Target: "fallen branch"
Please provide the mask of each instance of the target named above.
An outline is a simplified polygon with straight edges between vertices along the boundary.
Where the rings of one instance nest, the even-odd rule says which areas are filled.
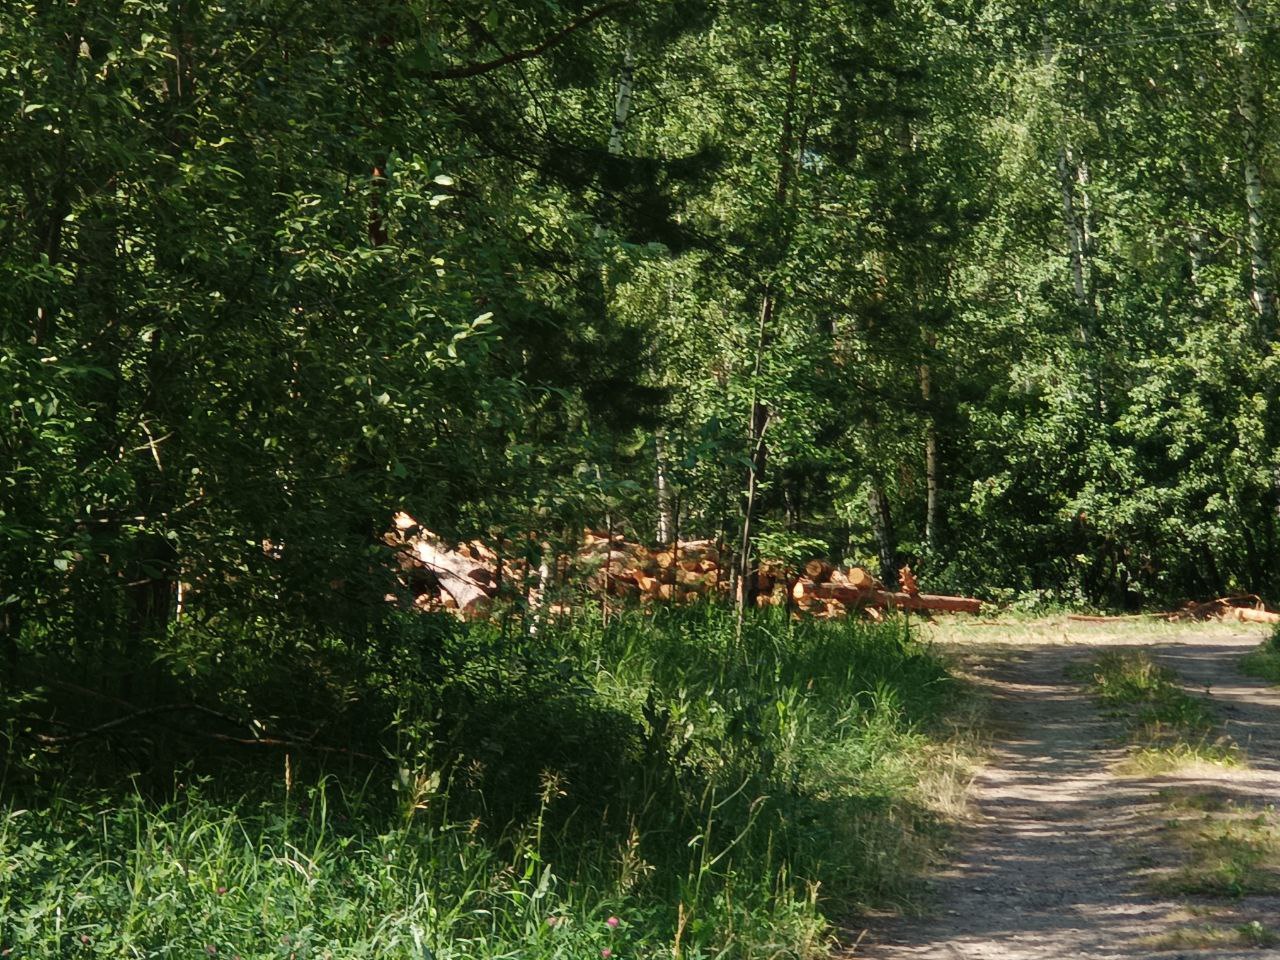
[[[307,741],[300,741],[275,738],[238,738],[227,735],[197,731],[188,731],[193,734],[200,735],[219,742],[242,746],[262,747],[274,749],[290,749],[343,755],[375,762],[388,762],[388,757],[380,757],[345,748],[320,745]]]
[[[166,713],[193,711],[213,716],[236,725],[248,725],[241,720],[199,705],[189,704],[168,704],[138,710],[88,729],[67,734],[54,736],[43,734],[36,734],[36,739],[47,745],[58,745],[76,742],[90,738],[130,724],[146,717]]]

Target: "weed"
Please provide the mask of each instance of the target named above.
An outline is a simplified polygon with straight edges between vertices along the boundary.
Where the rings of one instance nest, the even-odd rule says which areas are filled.
[[[1231,927],[1208,923],[1194,926],[1178,928],[1145,938],[1140,942],[1141,946],[1157,950],[1196,949],[1207,949],[1233,947],[1251,947],[1262,948],[1276,946],[1280,941],[1280,935],[1257,920]]]

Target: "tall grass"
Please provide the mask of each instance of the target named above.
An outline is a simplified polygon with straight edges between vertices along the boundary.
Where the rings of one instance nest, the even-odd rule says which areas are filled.
[[[942,663],[896,624],[797,623],[775,614],[750,619],[739,641],[729,614],[706,606],[554,626],[535,639],[504,637],[497,628],[445,629],[421,649],[383,648],[380,669],[362,671],[364,693],[396,718],[377,739],[396,761],[355,775],[311,772],[304,783],[291,769],[203,761],[177,773],[169,791],[76,786],[72,769],[30,780],[0,810],[0,949],[6,957],[434,958],[804,958],[822,955],[829,945],[830,917],[866,904],[910,906],[919,893],[918,878],[941,834],[922,778],[950,761],[940,746],[959,693]]]

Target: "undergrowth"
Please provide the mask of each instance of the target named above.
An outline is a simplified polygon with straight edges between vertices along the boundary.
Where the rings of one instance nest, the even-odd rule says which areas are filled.
[[[407,636],[375,636],[364,651],[338,643],[248,665],[217,656],[215,633],[171,637],[154,661],[167,667],[165,696],[220,697],[222,708],[295,725],[323,720],[329,754],[290,749],[248,762],[229,748],[203,746],[196,729],[174,721],[116,727],[92,738],[41,739],[41,730],[94,729],[85,696],[58,698],[58,686],[28,692],[11,714],[0,824],[0,948],[7,959],[62,956],[204,956],[306,960],[497,958],[807,958],[825,954],[831,940],[827,914],[862,905],[910,907],[942,829],[932,779],[958,781],[947,722],[962,700],[943,663],[896,624],[793,622],[778,614],[752,617],[737,640],[731,614],[709,607],[550,626],[533,638],[427,619],[400,624]],[[74,685],[91,690],[86,667]]]
[[[1270,811],[1240,809],[1234,817],[1206,817],[1202,821],[1182,820],[1168,823],[1174,846],[1181,854],[1183,865],[1158,878],[1155,885],[1163,893],[1235,897],[1280,893],[1280,836]]]

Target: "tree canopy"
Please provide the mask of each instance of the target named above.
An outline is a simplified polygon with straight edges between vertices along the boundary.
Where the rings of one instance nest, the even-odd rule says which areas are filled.
[[[539,543],[607,524],[640,539],[717,538],[737,549],[744,574],[756,558],[810,551],[894,568],[908,558],[935,585],[992,596],[1120,606],[1247,590],[1279,593],[1280,475],[1274,234],[1276,15],[1265,3],[1077,3],[1032,7],[1009,0],[840,3],[666,0],[513,3],[98,0],[8,4],[0,12],[0,397],[0,631],[10,656],[31,628],[141,641],[173,619],[182,588],[192,615],[251,617],[268,610],[361,632],[381,614],[391,570],[378,535],[401,507],[444,535]]]

